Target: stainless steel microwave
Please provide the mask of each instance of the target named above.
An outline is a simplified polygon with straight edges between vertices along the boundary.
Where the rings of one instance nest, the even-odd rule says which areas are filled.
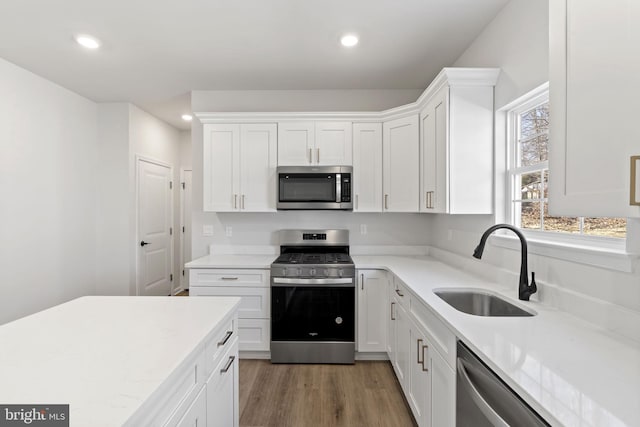
[[[348,166],[282,166],[277,168],[278,183],[277,210],[353,210],[352,193],[352,167]]]

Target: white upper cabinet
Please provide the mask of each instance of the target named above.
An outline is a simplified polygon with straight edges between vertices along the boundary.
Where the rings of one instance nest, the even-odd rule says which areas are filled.
[[[279,166],[286,166],[309,165],[314,164],[313,153],[315,146],[315,122],[278,122],[278,158],[277,162]]]
[[[353,123],[353,182],[354,212],[382,212],[383,202],[382,145],[382,123]]]
[[[350,166],[352,162],[352,126],[351,122],[338,121],[334,122],[278,122],[278,165],[283,166],[324,165]]]
[[[241,196],[240,205],[242,211],[252,212],[276,211],[276,176],[277,154],[277,126],[273,124],[248,124],[241,126],[240,151],[240,192]]]
[[[417,114],[408,117],[384,122],[383,127],[383,210],[387,212],[418,212],[419,184],[419,118]]]
[[[240,172],[239,167],[240,143],[240,125],[232,124],[203,125],[203,211],[227,212],[238,210],[238,202]]]
[[[455,70],[445,69],[434,82],[435,90],[428,96],[426,104],[420,114],[421,129],[420,140],[420,212],[460,214],[489,214],[493,212],[493,96],[494,86],[497,76],[497,70]]]
[[[315,162],[319,165],[352,165],[352,122],[315,122]]]
[[[585,216],[640,217],[640,206],[632,206],[631,183],[640,184],[640,177],[631,175],[631,157],[640,155],[640,127],[637,122],[640,109],[640,62],[637,53],[640,42],[640,3],[636,0],[555,0],[550,2],[550,120],[549,165],[550,169],[549,208],[551,215]]]
[[[204,124],[203,129],[204,134],[203,145],[203,211],[225,212],[246,211],[260,212],[275,211],[275,184],[277,141],[277,128],[275,124]]]

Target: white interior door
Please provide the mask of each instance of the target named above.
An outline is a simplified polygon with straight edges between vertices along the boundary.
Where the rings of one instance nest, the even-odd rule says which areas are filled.
[[[192,206],[192,170],[184,170],[181,189],[182,193],[181,212],[181,256],[180,263],[181,273],[180,284],[183,289],[188,289],[189,282],[183,265],[191,260],[191,232],[192,222],[191,218]]]
[[[172,261],[171,228],[172,217],[171,210],[171,168],[155,163],[140,159],[138,159],[138,187],[137,196],[138,230],[137,249],[138,253],[137,276],[137,295],[170,295],[171,291]]]

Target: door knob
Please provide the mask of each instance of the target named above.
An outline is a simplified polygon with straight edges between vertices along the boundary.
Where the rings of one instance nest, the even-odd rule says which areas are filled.
[[[143,246],[150,244],[149,242],[141,241],[140,244],[141,247],[145,247]]]

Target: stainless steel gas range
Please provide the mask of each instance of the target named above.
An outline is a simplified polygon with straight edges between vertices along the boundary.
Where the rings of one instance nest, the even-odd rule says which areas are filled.
[[[354,363],[355,349],[355,266],[349,254],[349,230],[281,230],[279,234],[280,242],[280,255],[271,266],[271,363],[334,363],[347,364]]]

